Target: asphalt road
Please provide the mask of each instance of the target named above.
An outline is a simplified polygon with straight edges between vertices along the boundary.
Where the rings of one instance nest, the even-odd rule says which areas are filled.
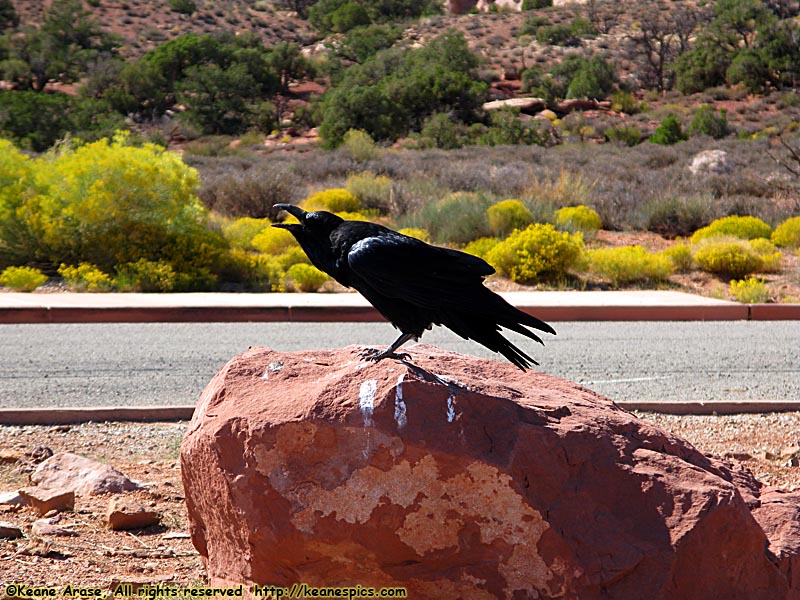
[[[345,346],[350,344],[385,345],[394,339],[396,331],[384,323],[194,323],[162,324],[124,324],[0,325],[0,407],[19,407],[193,404],[210,378],[228,359],[254,345],[282,350]],[[539,370],[581,383],[616,400],[800,400],[800,322],[750,322],[618,322],[554,323],[559,336],[547,336],[545,348],[515,334],[510,336],[540,362]],[[464,341],[440,327],[426,334],[423,341],[456,351],[484,356],[496,356],[475,343]]]

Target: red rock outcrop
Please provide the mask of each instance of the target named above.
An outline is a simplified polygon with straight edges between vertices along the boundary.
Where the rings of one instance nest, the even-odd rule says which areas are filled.
[[[203,559],[212,583],[307,584],[315,586],[404,586],[413,598],[499,598],[724,599],[775,600],[797,597],[799,587],[790,569],[797,557],[798,535],[778,523],[799,510],[794,496],[762,504],[760,485],[748,472],[702,454],[685,441],[644,422],[600,396],[573,383],[499,363],[417,345],[410,350],[415,366],[395,361],[362,363],[355,347],[326,351],[280,353],[257,347],[230,361],[205,389],[180,451],[192,539]]]

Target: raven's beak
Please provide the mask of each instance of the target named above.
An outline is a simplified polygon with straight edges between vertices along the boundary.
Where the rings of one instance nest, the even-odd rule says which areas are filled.
[[[288,204],[274,204],[273,208],[286,211],[298,219],[302,224],[307,213],[302,209],[294,205]],[[279,228],[291,229],[297,227],[297,223],[276,223],[271,226]]]

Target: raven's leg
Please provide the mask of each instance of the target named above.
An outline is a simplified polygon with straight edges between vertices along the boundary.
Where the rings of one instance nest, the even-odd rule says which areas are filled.
[[[385,358],[406,359],[411,358],[407,353],[395,353],[396,350],[405,343],[412,339],[416,339],[418,337],[413,334],[407,333],[402,333],[388,348],[382,351],[372,348],[366,349],[359,355],[366,360],[378,361]]]

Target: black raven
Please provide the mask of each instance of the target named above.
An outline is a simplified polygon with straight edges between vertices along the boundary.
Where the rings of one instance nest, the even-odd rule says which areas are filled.
[[[394,352],[409,339],[417,339],[434,324],[446,326],[463,338],[474,340],[495,352],[500,353],[523,371],[537,362],[501,335],[500,326],[518,332],[540,343],[541,339],[527,327],[554,334],[553,328],[544,322],[517,309],[483,285],[483,278],[494,273],[494,269],[482,259],[456,250],[434,246],[374,223],[346,220],[326,211],[309,212],[290,204],[275,204],[275,208],[285,210],[298,219],[300,223],[277,223],[272,226],[288,230],[296,239],[314,265],[344,286],[356,289],[386,318],[402,333],[385,351],[370,350],[363,355],[370,360],[405,357]]]

